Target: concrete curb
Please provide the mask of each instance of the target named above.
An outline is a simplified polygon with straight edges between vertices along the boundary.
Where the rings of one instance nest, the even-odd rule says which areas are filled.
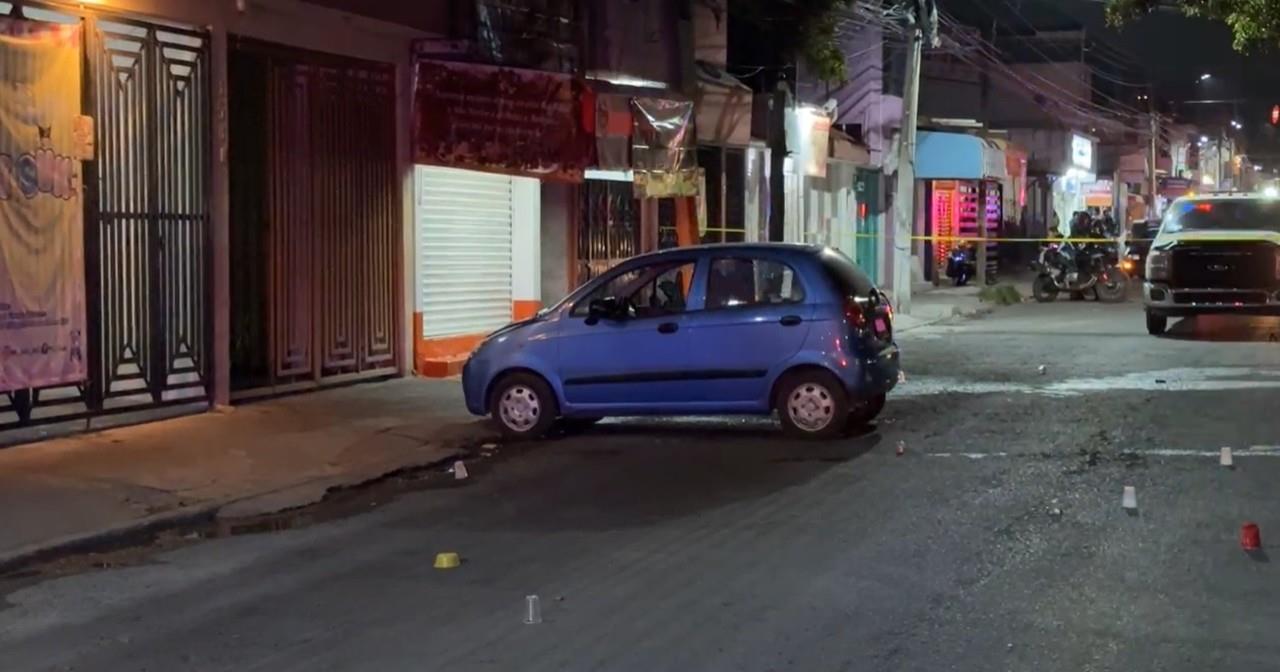
[[[983,303],[971,309],[963,308],[959,306],[954,306],[950,314],[945,314],[934,317],[926,318],[918,323],[905,328],[897,329],[897,333],[906,333],[924,327],[933,325],[959,317],[962,318],[969,318],[986,315],[995,312],[997,306]]]
[[[287,486],[268,492],[256,493],[191,505],[109,526],[95,531],[61,537],[0,553],[0,575],[10,574],[37,563],[65,556],[126,547],[139,543],[162,531],[214,523],[220,518],[231,518],[222,515],[225,510],[240,507],[243,512],[233,517],[244,517],[268,515],[319,503],[331,492],[337,489],[359,487],[405,471],[429,469],[455,460],[466,452],[460,447],[446,448],[448,454],[426,461],[383,465],[377,470],[359,470],[343,476],[323,477]]]

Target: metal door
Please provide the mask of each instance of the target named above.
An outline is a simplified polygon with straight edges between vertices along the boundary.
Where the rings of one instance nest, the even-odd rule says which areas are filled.
[[[402,217],[395,155],[395,83],[393,66],[304,51],[233,37],[229,73],[230,99],[231,225],[233,277],[232,296],[232,384],[239,396],[306,387],[337,379],[393,374],[397,371],[400,315],[399,264]]]
[[[85,196],[85,259],[89,379],[80,386],[17,391],[4,396],[0,408],[0,429],[88,418],[104,413],[146,410],[163,405],[207,402],[210,332],[208,206],[210,116],[208,35],[201,31],[134,20],[109,14],[36,3],[0,3],[0,14],[37,21],[82,24],[85,36],[83,108],[95,121],[96,160],[84,162]]]

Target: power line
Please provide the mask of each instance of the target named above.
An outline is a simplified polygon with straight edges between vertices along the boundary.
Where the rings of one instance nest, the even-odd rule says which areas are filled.
[[[1053,60],[1026,38],[1015,34],[1014,37],[1020,39],[1047,63],[1058,69],[1065,74],[1071,75],[1071,72]],[[1007,0],[1001,0],[1023,24],[1035,31],[1040,30],[1024,16],[1021,11]],[[1141,115],[1143,112],[1099,91],[1097,93],[1100,97],[1134,113]],[[985,0],[977,0],[987,15],[995,19],[999,19]]]
[[[1111,118],[1118,113],[1076,95],[1067,93],[1075,100],[1064,98],[1060,93],[1060,84],[1050,81],[1033,72],[1025,73],[1049,86],[1049,91],[1031,83],[1028,79],[1003,62],[1003,57],[992,48],[990,44],[980,38],[968,40],[968,46],[984,56],[989,65],[1001,70],[1010,78],[1047,100],[1051,100],[1083,117],[1105,125],[1123,125],[1124,122]],[[939,12],[940,20],[955,32],[952,37],[958,44],[963,41],[955,36],[967,37],[972,30],[944,12]],[[983,68],[982,64],[970,63],[976,67]]]

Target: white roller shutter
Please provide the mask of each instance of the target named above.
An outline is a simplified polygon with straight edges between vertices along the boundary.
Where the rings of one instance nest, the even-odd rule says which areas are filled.
[[[416,251],[417,264],[416,273],[418,311],[422,313],[423,338],[435,338],[488,332],[510,323],[512,306],[512,179],[506,176],[449,168],[417,166]]]

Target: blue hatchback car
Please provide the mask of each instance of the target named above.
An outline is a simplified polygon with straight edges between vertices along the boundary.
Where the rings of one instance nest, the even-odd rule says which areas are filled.
[[[745,414],[768,415],[776,410],[786,430],[804,437],[825,438],[839,435],[851,423],[866,424],[878,414],[899,377],[899,351],[893,339],[892,309],[888,300],[847,256],[830,248],[785,244],[730,244],[684,248],[639,256],[621,263],[531,319],[509,325],[487,337],[465,364],[463,379],[467,408],[475,415],[490,415],[509,438],[534,438],[544,434],[558,421],[585,425],[607,416]]]

